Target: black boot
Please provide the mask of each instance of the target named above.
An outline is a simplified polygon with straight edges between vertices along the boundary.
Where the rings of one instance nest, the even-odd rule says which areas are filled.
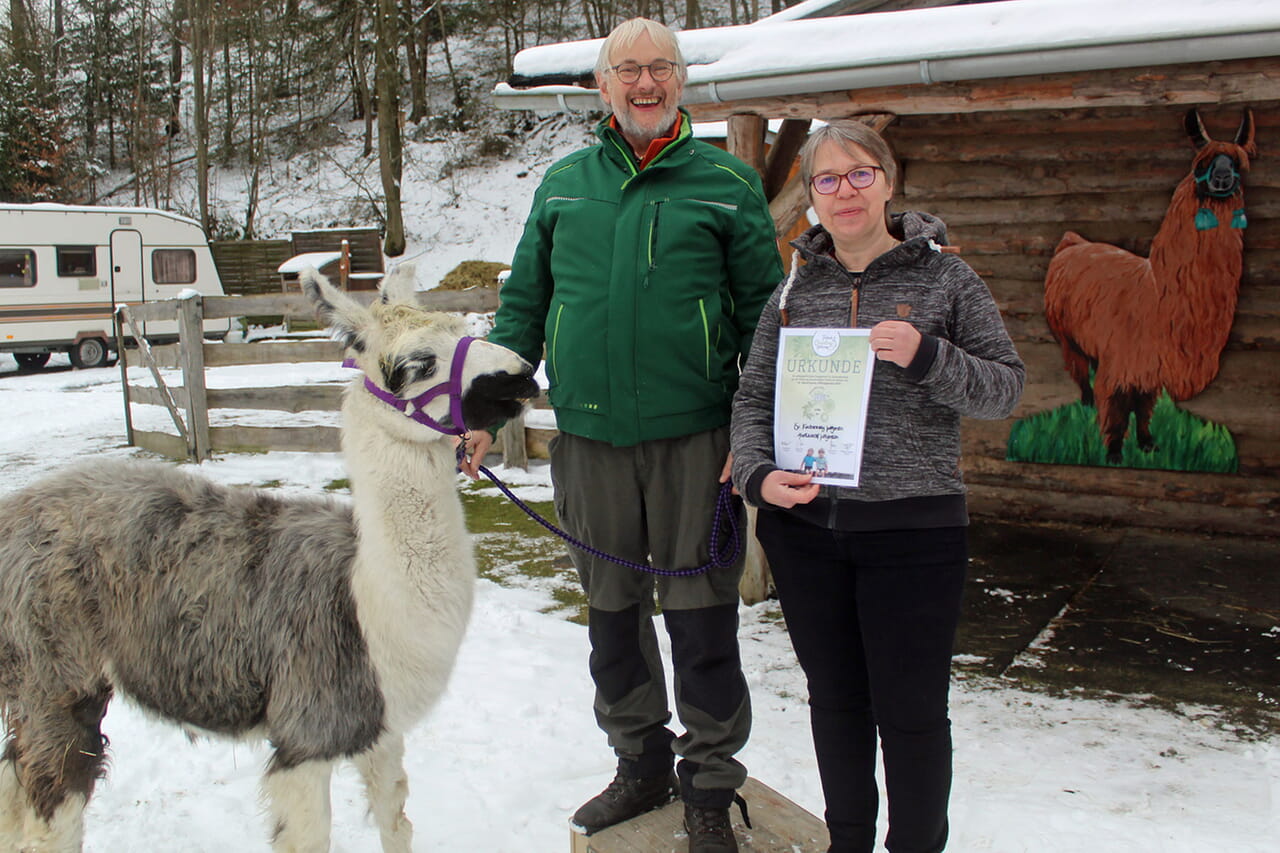
[[[694,804],[686,800],[684,804],[684,823],[689,839],[688,853],[738,853],[738,847],[730,820],[729,807],[702,806]],[[739,803],[746,826],[750,828],[751,824],[747,815],[746,804],[741,796],[733,795],[733,801]]]
[[[664,775],[647,777],[631,777],[620,771],[606,789],[579,808],[572,818],[572,822],[579,830],[588,835],[627,820],[671,802],[678,793],[678,784],[674,773],[669,772]]]

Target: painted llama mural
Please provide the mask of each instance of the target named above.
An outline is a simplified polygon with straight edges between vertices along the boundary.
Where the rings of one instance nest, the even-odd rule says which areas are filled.
[[[1216,377],[1235,313],[1243,261],[1242,233],[1247,224],[1242,182],[1256,153],[1252,112],[1246,110],[1232,143],[1211,139],[1197,110],[1186,113],[1184,127],[1196,150],[1189,173],[1178,184],[1147,258],[1067,231],[1056,248],[1045,279],[1045,318],[1062,351],[1065,369],[1079,387],[1081,399],[1075,416],[1045,412],[1016,424],[1009,438],[1009,458],[1025,461],[1090,463],[1090,459],[1045,458],[1029,449],[1071,443],[1067,433],[1085,428],[1100,434],[1105,450],[1105,463],[1193,470],[1235,470],[1234,444],[1225,429],[1208,425],[1171,405],[1197,395]],[[1200,424],[1189,429],[1201,437],[1216,431],[1221,448],[1209,452],[1210,461],[1197,461],[1199,453],[1179,454],[1161,461],[1150,423],[1165,393],[1169,400],[1160,404]],[[1137,452],[1124,456],[1132,416]],[[1052,441],[1045,440],[1045,432],[1057,432]],[[1086,416],[1097,425],[1081,423]]]

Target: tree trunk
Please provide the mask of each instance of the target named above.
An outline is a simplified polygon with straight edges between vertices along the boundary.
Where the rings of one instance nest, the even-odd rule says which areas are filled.
[[[398,10],[395,0],[379,0],[378,4],[376,44],[377,48],[378,138],[380,169],[385,200],[385,221],[384,254],[393,257],[402,255],[406,247],[401,205],[402,145],[400,123],[398,48]]]
[[[441,37],[447,68],[454,94],[453,101],[455,112],[452,123],[456,127],[461,121],[461,114],[466,102],[466,96],[462,88],[453,63],[446,23],[443,13],[443,3],[436,6],[441,30]]]
[[[235,150],[234,132],[236,121],[236,113],[234,103],[235,86],[232,71],[232,61],[230,47],[230,26],[224,17],[223,57],[225,114],[223,118],[223,128],[222,159],[223,163],[228,165],[233,161]]]
[[[370,157],[373,151],[373,120],[374,112],[369,84],[366,71],[366,62],[362,37],[363,29],[363,20],[361,4],[357,3],[353,8],[348,56],[354,93],[354,101],[353,118],[364,120],[364,135],[362,157]]]
[[[694,29],[701,26],[701,12],[699,0],[686,0],[684,29]]]
[[[190,0],[189,11],[191,38],[191,59],[194,86],[193,96],[196,166],[196,183],[200,224],[207,234],[210,230],[209,189],[208,183],[209,161],[209,107],[206,93],[207,37],[208,0]]]
[[[427,80],[427,53],[424,42],[420,51],[418,35],[419,26],[414,14],[416,10],[414,0],[404,0],[405,19],[408,29],[404,40],[406,52],[406,63],[410,81],[411,107],[409,121],[416,124],[426,118],[429,113],[426,88]],[[422,12],[422,17],[426,17],[430,9]]]

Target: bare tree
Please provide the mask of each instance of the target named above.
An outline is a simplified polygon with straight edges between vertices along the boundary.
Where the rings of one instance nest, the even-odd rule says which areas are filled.
[[[405,251],[405,237],[401,203],[402,149],[399,91],[401,82],[398,59],[399,32],[398,19],[398,6],[395,0],[378,0],[376,30],[378,113],[379,162],[385,200],[385,222],[384,253],[395,258]]]
[[[209,206],[209,127],[210,105],[207,95],[206,76],[208,66],[209,0],[188,0],[193,87],[194,139],[196,162],[196,183],[198,203],[198,219],[207,234],[211,229],[212,221]]]

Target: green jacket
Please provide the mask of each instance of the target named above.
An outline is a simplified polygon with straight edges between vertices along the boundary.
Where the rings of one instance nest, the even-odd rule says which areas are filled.
[[[604,121],[596,129],[602,143],[573,153],[552,166],[537,191],[488,340],[510,347],[535,365],[545,356],[550,399],[561,431],[619,446],[692,434],[729,423],[731,402],[759,314],[782,274],[772,223],[758,176],[737,158],[692,137],[687,113],[680,134],[643,171],[624,139]]]

